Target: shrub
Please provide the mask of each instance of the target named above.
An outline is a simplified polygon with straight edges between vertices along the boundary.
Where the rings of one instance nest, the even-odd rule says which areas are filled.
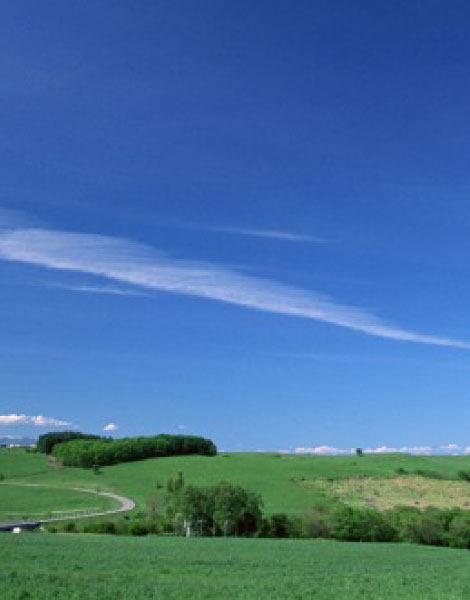
[[[144,523],[138,521],[134,521],[130,526],[129,530],[131,534],[132,535],[137,536],[141,536],[146,535],[149,533],[148,528]]]
[[[470,471],[468,470],[461,470],[459,471],[458,472],[458,478],[465,481],[470,482]]]
[[[341,505],[334,510],[331,516],[332,520],[332,525],[331,534],[333,538],[340,540],[349,541],[386,542],[395,540],[395,531],[385,516],[375,509],[370,509],[354,508],[349,506]]]
[[[77,532],[77,528],[75,522],[68,522],[64,527],[63,531],[67,533],[75,533]]]
[[[433,545],[442,545],[445,541],[447,528],[452,512],[429,507],[423,510],[412,507],[398,507],[389,511],[389,519],[394,526],[397,532],[397,536],[400,541]]]
[[[259,537],[280,538],[285,538],[293,536],[293,523],[289,517],[284,513],[280,513],[278,514],[274,514],[263,520],[259,533],[258,532]]]
[[[450,546],[457,548],[463,548],[470,549],[470,514],[460,511],[455,514],[449,525],[447,540]]]

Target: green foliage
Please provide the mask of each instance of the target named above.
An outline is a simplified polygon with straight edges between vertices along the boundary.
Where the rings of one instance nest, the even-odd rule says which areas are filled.
[[[451,547],[470,549],[470,514],[461,512],[454,515],[454,517],[449,524],[447,540]]]
[[[51,432],[39,435],[36,448],[37,452],[45,454],[51,454],[56,444],[62,443],[67,441],[83,439],[84,440],[97,440],[102,439],[101,436],[89,434],[85,434],[77,431],[64,431],[60,432]]]
[[[273,538],[277,538],[300,537],[301,531],[301,524],[284,513],[279,513],[271,515],[263,520],[261,527],[258,533],[258,537]]]
[[[90,468],[95,466],[110,465],[147,458],[197,454],[209,456],[214,456],[217,452],[215,444],[210,440],[198,436],[161,434],[153,437],[145,437],[110,439],[88,440],[81,439],[69,441],[54,445],[53,454],[63,465],[70,466]]]
[[[457,475],[459,479],[470,482],[470,470],[459,470]]]
[[[167,500],[167,517],[169,521],[174,523],[174,529],[176,533],[184,534],[188,532],[198,535],[238,535],[247,536],[254,535],[258,530],[262,521],[262,502],[260,496],[228,482],[222,482],[217,485],[207,487],[185,486],[183,485],[174,487]]]
[[[426,477],[432,479],[442,479],[444,478],[443,474],[437,471],[428,469],[415,469],[412,473],[414,474],[422,477]]]

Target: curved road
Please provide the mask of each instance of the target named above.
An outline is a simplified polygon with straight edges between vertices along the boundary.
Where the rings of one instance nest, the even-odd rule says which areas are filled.
[[[18,483],[2,482],[0,485],[12,485],[26,487],[43,487],[53,489],[66,489],[108,497],[117,501],[120,505],[118,508],[99,512],[77,514],[70,516],[62,516],[45,519],[38,519],[37,522],[44,523],[69,520],[74,520],[107,515],[131,511],[135,506],[135,502],[128,498],[107,492],[100,492],[92,489],[80,488],[71,488],[57,487],[40,484]]]

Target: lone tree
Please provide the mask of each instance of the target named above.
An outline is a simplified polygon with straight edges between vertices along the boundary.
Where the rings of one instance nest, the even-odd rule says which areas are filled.
[[[362,456],[364,455],[363,450],[363,449],[359,447],[357,448],[356,449],[356,455],[358,456]]]

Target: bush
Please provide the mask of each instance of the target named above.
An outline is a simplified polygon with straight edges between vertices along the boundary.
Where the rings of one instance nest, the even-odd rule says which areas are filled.
[[[385,516],[375,509],[370,509],[354,508],[349,506],[341,505],[333,511],[331,516],[332,520],[331,536],[336,539],[346,541],[377,542],[387,542],[394,541],[395,537],[395,531]]]
[[[289,517],[283,513],[278,514],[274,514],[263,520],[261,527],[258,533],[258,537],[275,538],[284,538],[291,537],[293,533],[293,525]]]
[[[86,524],[83,529],[83,533],[106,534],[116,534],[117,532],[116,524],[112,521],[93,521]]]
[[[452,518],[452,511],[438,509],[430,507],[423,510],[412,507],[399,507],[389,510],[389,519],[396,531],[398,540],[406,542],[433,545],[444,545],[446,538],[446,534],[450,519]]]
[[[460,511],[459,511],[450,522],[447,539],[448,543],[451,547],[470,549],[470,514]]]
[[[68,522],[64,527],[63,531],[67,533],[75,533],[77,532],[77,528],[75,522]]]
[[[459,471],[458,472],[458,478],[465,481],[470,482],[470,471],[468,470],[461,470]]]
[[[130,530],[129,528],[130,534],[136,536],[140,536],[147,535],[149,532],[147,526],[143,523],[138,521],[134,521],[130,526]]]

